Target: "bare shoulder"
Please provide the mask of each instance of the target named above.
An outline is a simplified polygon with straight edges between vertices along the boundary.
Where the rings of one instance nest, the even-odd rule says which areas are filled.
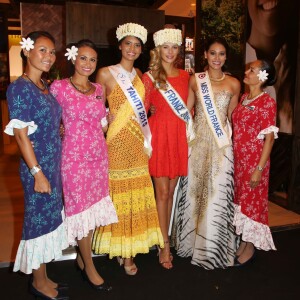
[[[96,82],[103,84],[104,84],[110,79],[111,75],[110,71],[109,71],[108,67],[102,67],[104,68],[100,68],[97,72],[96,78]]]
[[[239,80],[233,76],[232,76],[228,74],[226,74],[227,81],[230,85],[232,89],[236,92],[239,92],[240,90],[241,85]]]
[[[191,74],[193,75],[190,75],[189,80],[189,87],[195,92],[197,89],[197,85],[196,78],[195,74]]]

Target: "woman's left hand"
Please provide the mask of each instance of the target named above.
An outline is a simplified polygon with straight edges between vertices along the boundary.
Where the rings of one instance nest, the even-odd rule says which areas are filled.
[[[259,184],[261,180],[262,172],[256,169],[255,170],[252,174],[250,180],[250,187],[252,188],[256,188]]]

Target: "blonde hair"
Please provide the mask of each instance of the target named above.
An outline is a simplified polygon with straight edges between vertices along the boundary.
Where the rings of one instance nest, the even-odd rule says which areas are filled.
[[[150,52],[150,59],[149,68],[154,79],[154,86],[158,89],[162,89],[166,90],[167,88],[167,74],[162,64],[161,53],[160,54],[161,48],[161,46],[157,46],[152,50]],[[179,51],[176,59],[174,62],[174,66],[175,64],[175,67],[180,59]]]

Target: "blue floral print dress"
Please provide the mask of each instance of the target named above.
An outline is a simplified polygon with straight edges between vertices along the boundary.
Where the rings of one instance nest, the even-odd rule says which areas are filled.
[[[14,266],[14,271],[21,271],[27,274],[32,273],[32,269],[38,269],[42,263],[47,263],[62,256],[62,250],[68,247],[64,222],[64,214],[62,198],[62,190],[60,170],[61,166],[61,141],[59,133],[59,129],[61,117],[61,108],[54,97],[49,93],[44,93],[32,83],[21,76],[9,86],[7,92],[7,97],[10,116],[11,121],[6,127],[5,133],[13,135],[13,128],[23,128],[28,127],[28,133],[30,140],[34,142],[34,151],[38,162],[41,166],[44,174],[49,181],[51,186],[51,194],[38,193],[34,192],[34,177],[30,174],[29,169],[25,162],[21,157],[20,164],[20,175],[24,191],[24,217],[22,237],[18,250]]]

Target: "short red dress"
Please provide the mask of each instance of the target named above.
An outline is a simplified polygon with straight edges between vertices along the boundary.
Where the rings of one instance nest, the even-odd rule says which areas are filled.
[[[174,114],[169,105],[158,90],[154,86],[152,81],[146,72],[143,76],[142,80],[145,86],[146,94],[145,105],[147,106],[154,105],[156,109],[155,114],[149,117],[149,123],[152,135],[152,144],[153,152],[149,162],[149,167],[150,175],[156,177],[168,177],[172,179],[178,176],[187,176],[188,154],[188,149],[186,133],[186,123]],[[178,77],[168,77],[167,79],[181,97],[186,104],[187,102],[189,74],[185,71],[181,69]]]
[[[250,187],[250,178],[255,169],[258,165],[261,155],[264,143],[264,135],[273,132],[276,139],[278,129],[275,125],[276,119],[276,104],[275,100],[265,93],[248,104],[243,103],[248,94],[243,95],[240,102],[232,114],[233,132],[234,166],[234,197],[235,209],[234,224],[236,228],[236,233],[242,236],[242,240],[253,243],[256,248],[266,250],[276,249],[274,245],[270,230],[268,226],[268,195],[269,177],[270,161],[267,162],[262,172],[262,177],[258,186],[254,189]]]

